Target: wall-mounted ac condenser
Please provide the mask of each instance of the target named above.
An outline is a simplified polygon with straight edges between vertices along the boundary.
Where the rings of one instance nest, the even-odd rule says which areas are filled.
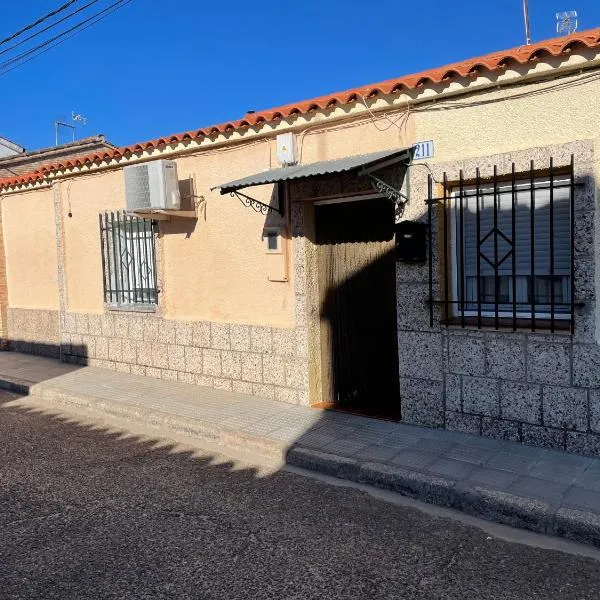
[[[180,210],[180,195],[176,161],[157,160],[150,162],[124,167],[126,210],[130,212],[140,212],[156,210]]]

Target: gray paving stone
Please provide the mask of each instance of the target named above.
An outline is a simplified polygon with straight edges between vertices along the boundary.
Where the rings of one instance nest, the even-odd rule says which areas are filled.
[[[435,453],[424,451],[412,450],[401,450],[391,461],[392,464],[415,469],[419,469],[427,467],[435,461],[438,457]]]
[[[474,471],[476,467],[473,464],[457,460],[442,458],[427,466],[427,471],[437,475],[441,475],[448,478],[458,480],[462,480],[468,477],[470,473]]]
[[[504,490],[511,486],[517,479],[519,475],[513,472],[494,469],[486,467],[481,467],[471,471],[468,475],[468,480],[474,484],[479,485],[499,490]]]
[[[573,485],[586,468],[587,464],[583,458],[580,465],[569,464],[562,464],[555,460],[539,460],[529,469],[529,474],[533,477],[566,485]]]
[[[469,463],[475,465],[485,465],[496,453],[493,449],[489,450],[485,450],[480,447],[465,444],[461,444],[451,448],[445,453],[445,457],[456,460]]]
[[[574,486],[569,491],[564,498],[563,505],[566,508],[584,510],[600,514],[600,491],[591,490],[576,486]]]
[[[378,443],[378,445],[384,445],[395,448],[400,449],[404,449],[412,447],[417,442],[419,438],[416,436],[403,434],[398,432],[399,433],[395,433],[384,435]]]
[[[369,445],[360,450],[356,455],[356,458],[362,461],[375,462],[387,462],[394,458],[400,451],[398,448],[378,445]]]
[[[360,442],[349,439],[337,439],[322,448],[323,452],[329,452],[334,454],[338,454],[342,456],[353,456],[358,454],[367,447],[365,444]]]
[[[507,471],[519,474],[523,474],[527,473],[535,461],[535,459],[507,453],[505,452],[500,452],[496,454],[488,461],[487,466],[500,470]]]
[[[519,496],[533,498],[552,503],[557,503],[567,491],[572,486],[559,483],[551,482],[546,480],[522,475],[507,489],[511,492]]]
[[[582,488],[600,492],[600,461],[596,459],[592,461],[586,470],[580,474],[576,481],[575,485]]]
[[[434,437],[423,437],[417,440],[412,447],[413,450],[421,450],[438,453],[440,455],[445,453],[457,445],[456,439],[450,439],[444,436],[436,436]]]

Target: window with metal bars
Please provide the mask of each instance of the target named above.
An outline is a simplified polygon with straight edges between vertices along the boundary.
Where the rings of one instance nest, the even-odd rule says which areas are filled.
[[[450,183],[444,172],[441,197],[433,197],[433,180],[429,177],[430,293],[431,321],[433,325],[433,287],[432,240],[433,210],[438,209],[439,242],[442,253],[441,291],[442,321],[463,326],[505,328],[574,329],[574,269],[573,265],[574,219],[573,199],[574,191],[573,158],[569,166],[556,168],[551,158],[549,168],[536,169],[532,161],[529,173],[516,173],[514,163],[511,173],[499,175],[495,166],[492,178],[482,178],[477,168],[474,178],[466,179],[461,171],[457,182]]]
[[[120,212],[107,212],[99,214],[103,272],[104,302],[115,305],[157,305],[156,261],[153,220],[136,217]]]

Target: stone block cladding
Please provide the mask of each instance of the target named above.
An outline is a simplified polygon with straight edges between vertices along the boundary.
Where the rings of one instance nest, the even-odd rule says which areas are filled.
[[[531,158],[538,164],[547,164],[551,155],[557,165],[569,163],[571,152],[575,155],[576,180],[575,209],[575,277],[576,301],[585,304],[575,309],[575,334],[520,330],[515,332],[441,326],[438,306],[434,304],[434,326],[430,326],[429,318],[427,265],[397,265],[398,330],[402,415],[404,421],[419,425],[444,428],[489,437],[513,440],[532,445],[600,456],[600,347],[595,338],[596,301],[593,275],[595,267],[594,247],[599,243],[594,232],[594,204],[593,149],[591,142],[582,141],[549,148],[536,148],[514,153],[433,166],[434,176],[439,181],[446,170],[450,177],[462,168],[466,175],[479,166],[483,171],[496,163],[500,173],[509,171],[514,160],[517,169],[527,170]],[[407,207],[405,218],[426,221],[426,169],[411,169],[411,191],[413,199]],[[439,254],[437,241],[439,224],[434,218],[433,231],[434,298],[440,298]]]
[[[200,385],[235,391],[296,404],[305,401],[308,384],[306,346],[298,342],[298,330],[200,321],[189,322],[163,319],[153,314],[140,314],[133,312],[109,312],[105,314],[65,313],[63,323],[61,349],[65,361]]]
[[[8,309],[8,336],[10,349],[60,358],[65,362],[99,367],[130,373],[212,387],[291,403],[308,405],[308,341],[306,312],[305,257],[305,241],[301,233],[303,229],[302,211],[296,207],[291,213],[290,230],[294,232],[293,251],[293,267],[295,327],[287,328],[203,321],[183,321],[162,318],[160,305],[155,312],[142,312],[135,310],[114,310],[106,307],[103,314],[69,312],[66,294],[60,195],[56,189],[54,194],[58,246],[58,274],[60,310],[53,311],[12,308]],[[158,261],[160,265],[160,244],[157,244]],[[159,285],[162,274],[159,270]]]
[[[59,310],[24,309],[20,308],[8,308],[7,313],[8,350],[56,358],[60,357],[59,314]]]

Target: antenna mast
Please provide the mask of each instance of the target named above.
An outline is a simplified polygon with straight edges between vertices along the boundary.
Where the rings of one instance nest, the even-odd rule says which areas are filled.
[[[59,130],[61,127],[70,129],[72,134],[72,142],[75,142],[76,129],[77,125],[85,126],[87,123],[87,118],[81,114],[72,111],[71,116],[71,123],[59,120],[54,121],[55,133],[55,145],[58,146],[59,144]]]
[[[526,45],[530,45],[531,43],[530,23],[529,19],[528,0],[523,0],[523,5],[524,17],[525,27]]]

